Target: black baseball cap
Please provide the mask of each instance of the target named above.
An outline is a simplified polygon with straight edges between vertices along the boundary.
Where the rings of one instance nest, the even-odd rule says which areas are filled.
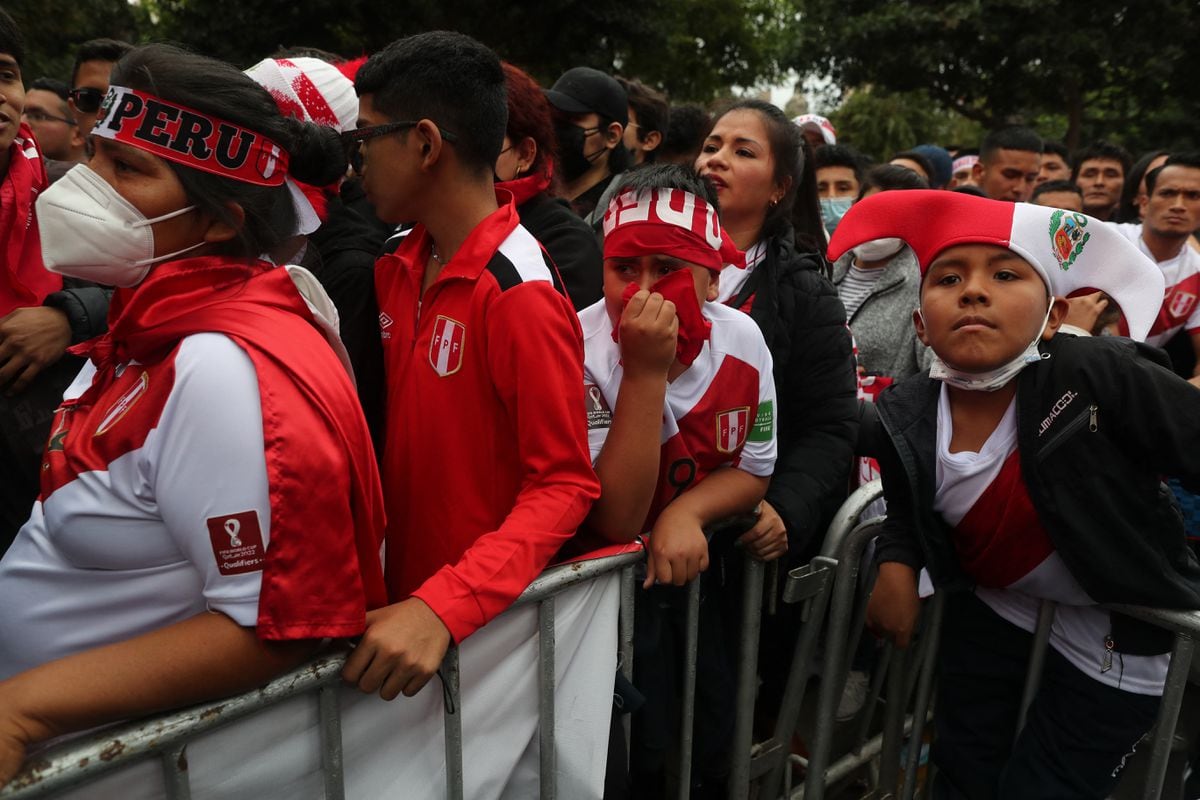
[[[576,67],[565,72],[555,83],[551,89],[543,91],[547,99],[556,109],[569,114],[582,114],[593,112],[624,125],[628,124],[628,104],[626,92],[614,78],[598,70],[586,67]]]

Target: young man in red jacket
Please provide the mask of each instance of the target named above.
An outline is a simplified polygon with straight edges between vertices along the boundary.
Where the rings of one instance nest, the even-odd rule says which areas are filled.
[[[507,608],[583,521],[600,489],[589,459],[584,417],[582,342],[578,321],[539,243],[521,226],[510,196],[493,188],[493,166],[501,148],[507,117],[504,75],[497,55],[467,36],[436,31],[399,40],[371,58],[357,74],[356,87],[361,99],[358,130],[350,136],[362,147],[365,191],[383,221],[418,223],[395,252],[376,262],[376,281],[388,392],[383,476],[388,518],[386,573],[392,605],[371,614],[365,635],[344,668],[346,679],[387,699],[416,693],[437,670],[452,638],[459,642]]]

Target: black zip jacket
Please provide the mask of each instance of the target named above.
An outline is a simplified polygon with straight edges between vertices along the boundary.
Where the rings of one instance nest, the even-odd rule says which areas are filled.
[[[1164,476],[1178,477],[1190,491],[1200,487],[1200,390],[1170,372],[1162,351],[1121,338],[1079,338],[1060,334],[1040,345],[1044,360],[1020,372],[1017,396],[1018,447],[1022,472],[1032,504],[1061,558],[1082,587],[1099,603],[1120,603],[1169,608],[1200,608],[1200,566],[1186,543],[1181,516],[1170,492],[1159,481]],[[938,589],[970,588],[971,582],[958,564],[948,525],[933,511],[937,404],[940,385],[925,372],[888,388],[876,404],[885,442],[879,453],[889,516],[877,543],[876,559],[927,567]]]
[[[758,325],[772,354],[777,397],[778,457],[766,498],[782,518],[788,531],[790,553],[795,556],[811,552],[846,494],[858,430],[855,363],[844,308],[831,282],[822,274],[823,260],[816,253],[798,253],[789,230],[786,235],[768,239],[766,255],[730,304],[739,308],[753,295],[750,315]]]

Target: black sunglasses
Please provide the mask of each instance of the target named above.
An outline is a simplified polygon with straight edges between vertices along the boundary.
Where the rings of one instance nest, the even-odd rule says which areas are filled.
[[[70,90],[68,96],[74,104],[76,109],[85,113],[92,113],[98,111],[105,94],[103,90],[91,87],[81,87]]]
[[[420,121],[411,120],[386,123],[372,126],[367,126],[344,132],[340,136],[345,150],[347,162],[353,171],[357,174],[361,174],[363,165],[361,147],[361,143],[368,140],[417,126]],[[438,130],[447,142],[453,143],[457,142],[457,136],[439,126]]]

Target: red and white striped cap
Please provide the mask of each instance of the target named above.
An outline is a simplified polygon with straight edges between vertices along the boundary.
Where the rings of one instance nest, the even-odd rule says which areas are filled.
[[[1064,298],[1090,291],[1104,291],[1120,305],[1132,339],[1143,341],[1160,310],[1164,294],[1164,279],[1160,268],[1112,226],[1081,213],[1024,203],[1003,202],[950,191],[910,190],[877,193],[853,205],[840,222],[831,239],[827,255],[831,262],[862,243],[882,238],[900,238],[915,252],[922,274],[942,251],[961,244],[990,244],[1011,250],[1029,263],[1043,279],[1052,295]]]
[[[353,82],[332,65],[319,59],[310,57],[265,59],[246,70],[246,74],[269,91],[282,113],[309,122],[333,128],[340,133],[356,128],[359,105]]]

